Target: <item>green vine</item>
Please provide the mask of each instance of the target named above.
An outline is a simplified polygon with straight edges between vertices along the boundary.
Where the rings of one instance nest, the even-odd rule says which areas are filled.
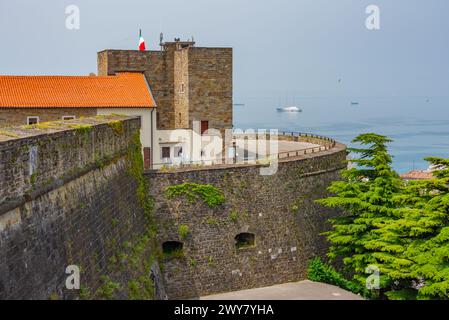
[[[225,202],[225,198],[223,192],[214,186],[209,184],[203,184],[189,183],[188,182],[181,184],[167,187],[165,191],[167,198],[171,199],[177,197],[186,196],[190,203],[194,203],[200,199],[210,207],[215,207],[220,205]]]
[[[115,298],[120,291],[125,291],[129,299],[136,300],[149,300],[154,298],[154,286],[150,274],[151,267],[157,255],[155,241],[156,227],[152,217],[153,209],[153,201],[149,193],[147,182],[143,175],[143,162],[141,150],[140,135],[137,133],[132,136],[129,144],[126,157],[127,163],[127,172],[136,181],[136,195],[140,205],[144,212],[145,226],[143,234],[135,236],[132,241],[126,241],[121,245],[113,244],[120,249],[113,256],[109,258],[108,273],[114,275],[116,271],[119,277],[123,273],[131,275],[126,284],[115,282],[108,275],[103,275],[99,278],[102,282],[101,286],[94,292],[93,296],[82,294],[86,298],[96,298],[111,299]],[[117,226],[119,222],[116,218],[111,221],[113,226]],[[88,292],[88,287],[84,291]]]
[[[124,131],[123,124],[123,122],[122,121],[114,120],[112,122],[111,120],[108,124],[113,130],[116,135],[122,135]]]
[[[154,231],[153,229],[154,225],[152,222],[153,221],[152,214],[154,204],[153,200],[150,196],[148,190],[147,182],[143,175],[144,170],[144,166],[142,154],[142,148],[140,140],[140,134],[136,133],[131,139],[131,143],[128,149],[128,153],[127,158],[129,166],[128,169],[129,174],[136,180],[137,184],[137,196],[140,203],[144,211],[147,224],[150,229]]]

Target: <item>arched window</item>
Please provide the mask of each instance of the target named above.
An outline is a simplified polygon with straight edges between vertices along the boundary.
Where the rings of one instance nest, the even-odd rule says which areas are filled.
[[[182,242],[174,241],[167,241],[162,244],[162,249],[164,256],[169,257],[175,257],[182,256],[183,254],[183,244]]]
[[[241,233],[235,236],[235,245],[237,249],[255,246],[255,235],[251,233]]]

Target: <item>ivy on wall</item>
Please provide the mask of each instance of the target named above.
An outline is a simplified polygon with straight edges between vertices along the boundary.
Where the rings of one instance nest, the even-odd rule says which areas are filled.
[[[225,202],[225,198],[223,192],[215,186],[208,184],[200,184],[187,182],[182,184],[170,186],[165,189],[165,193],[168,199],[172,199],[176,197],[185,196],[191,204],[201,200],[211,208],[221,205]]]

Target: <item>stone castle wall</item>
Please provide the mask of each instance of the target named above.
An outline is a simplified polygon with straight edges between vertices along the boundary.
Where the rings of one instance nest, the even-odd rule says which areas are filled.
[[[164,129],[171,129],[175,127],[174,94],[174,73],[172,72],[174,68],[174,52],[150,51],[122,50],[106,50],[98,53],[98,75],[113,75],[118,72],[140,72],[144,73],[157,105],[157,128],[161,130]]]
[[[0,299],[72,299],[80,296],[90,298],[149,298],[146,292],[136,295],[136,288],[148,287],[148,282],[137,282],[150,278],[149,266],[153,266],[154,274],[159,275],[156,260],[162,264],[162,277],[155,276],[160,291],[155,297],[163,297],[164,286],[169,299],[188,298],[220,292],[256,287],[304,279],[308,260],[315,255],[325,255],[327,243],[320,233],[328,229],[327,219],[340,213],[322,207],[313,200],[327,196],[326,189],[331,182],[340,178],[339,171],[345,167],[346,148],[339,144],[329,150],[280,161],[277,173],[270,176],[260,176],[261,165],[241,165],[190,169],[171,172],[145,172],[144,178],[148,186],[148,193],[155,199],[154,218],[158,232],[156,242],[148,241],[145,214],[141,204],[142,181],[137,180],[132,173],[138,168],[130,165],[130,149],[139,133],[140,123],[138,119],[118,116],[99,116],[79,120],[0,130]],[[225,196],[225,203],[212,208],[199,201],[191,202],[184,197],[167,199],[165,188],[185,182],[215,185]],[[81,290],[65,290],[66,269],[71,264],[81,268]],[[183,243],[183,254],[170,256],[159,255],[163,242],[178,241]],[[242,233],[255,234],[255,246],[240,248],[235,247],[235,236]],[[185,239],[180,233],[179,226],[187,226],[189,231]],[[113,296],[105,296],[109,288],[119,286]]]
[[[157,128],[161,130],[165,129],[188,128],[193,129],[192,121],[208,120],[210,128],[222,130],[232,127],[232,48],[202,48],[189,46],[181,49],[176,42],[166,44],[163,51],[110,50],[106,50],[98,53],[98,75],[112,75],[118,72],[143,72],[150,86],[158,107],[157,112]],[[180,88],[184,83],[184,93]]]
[[[174,52],[174,60],[175,58],[174,67],[174,102],[175,108],[174,112],[175,122],[175,127],[178,128],[189,129],[189,114],[190,86],[189,75],[188,71],[189,59],[188,50],[179,50]]]
[[[129,173],[129,162],[127,156],[132,138],[139,134],[140,122],[138,118],[106,117],[97,117],[92,119],[55,125],[50,128],[20,128],[0,133],[0,299],[68,299],[80,297],[80,290],[67,290],[65,286],[67,265],[77,265],[81,270],[81,285],[86,298],[103,285],[106,277],[126,288],[132,274],[118,267],[114,261],[123,248],[123,243],[135,244],[136,236],[144,233],[144,215],[136,194],[137,182]]]
[[[3,127],[26,125],[27,123],[27,117],[34,116],[38,116],[40,122],[53,121],[58,120],[62,120],[62,116],[74,116],[78,118],[82,116],[85,117],[96,116],[96,108],[0,108],[0,128]]]
[[[189,114],[190,128],[193,120],[209,120],[209,128],[221,129],[223,137],[223,129],[232,128],[232,117],[233,71],[233,57],[231,48],[203,48],[193,47],[188,49],[189,59],[189,63],[188,68],[190,92],[189,105]]]
[[[339,171],[345,167],[346,150],[344,146],[337,144],[333,149],[313,155],[306,155],[296,159],[291,159],[280,162],[277,174],[269,176],[260,176],[260,166],[245,165],[223,168],[200,168],[187,171],[165,172],[150,172],[146,173],[151,193],[156,199],[155,215],[159,228],[158,242],[177,241],[183,243],[183,256],[168,257],[162,261],[167,292],[169,299],[191,298],[214,293],[264,286],[305,279],[308,261],[315,255],[324,256],[327,250],[327,243],[321,232],[328,230],[327,220],[340,213],[321,206],[314,201],[328,194],[326,190],[330,183],[340,178]],[[212,184],[225,194],[225,203],[212,209],[201,201],[191,202],[185,197],[168,199],[165,193],[166,187],[180,184],[186,182],[203,184]],[[255,246],[239,249],[235,245],[235,235],[245,232],[255,234]],[[188,226],[190,233],[184,240],[179,232],[179,226]]]

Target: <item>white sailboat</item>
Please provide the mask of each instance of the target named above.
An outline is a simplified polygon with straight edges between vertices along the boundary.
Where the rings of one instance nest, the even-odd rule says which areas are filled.
[[[277,108],[277,111],[280,112],[302,112],[302,109],[296,106],[290,106],[286,107],[281,107]]]

